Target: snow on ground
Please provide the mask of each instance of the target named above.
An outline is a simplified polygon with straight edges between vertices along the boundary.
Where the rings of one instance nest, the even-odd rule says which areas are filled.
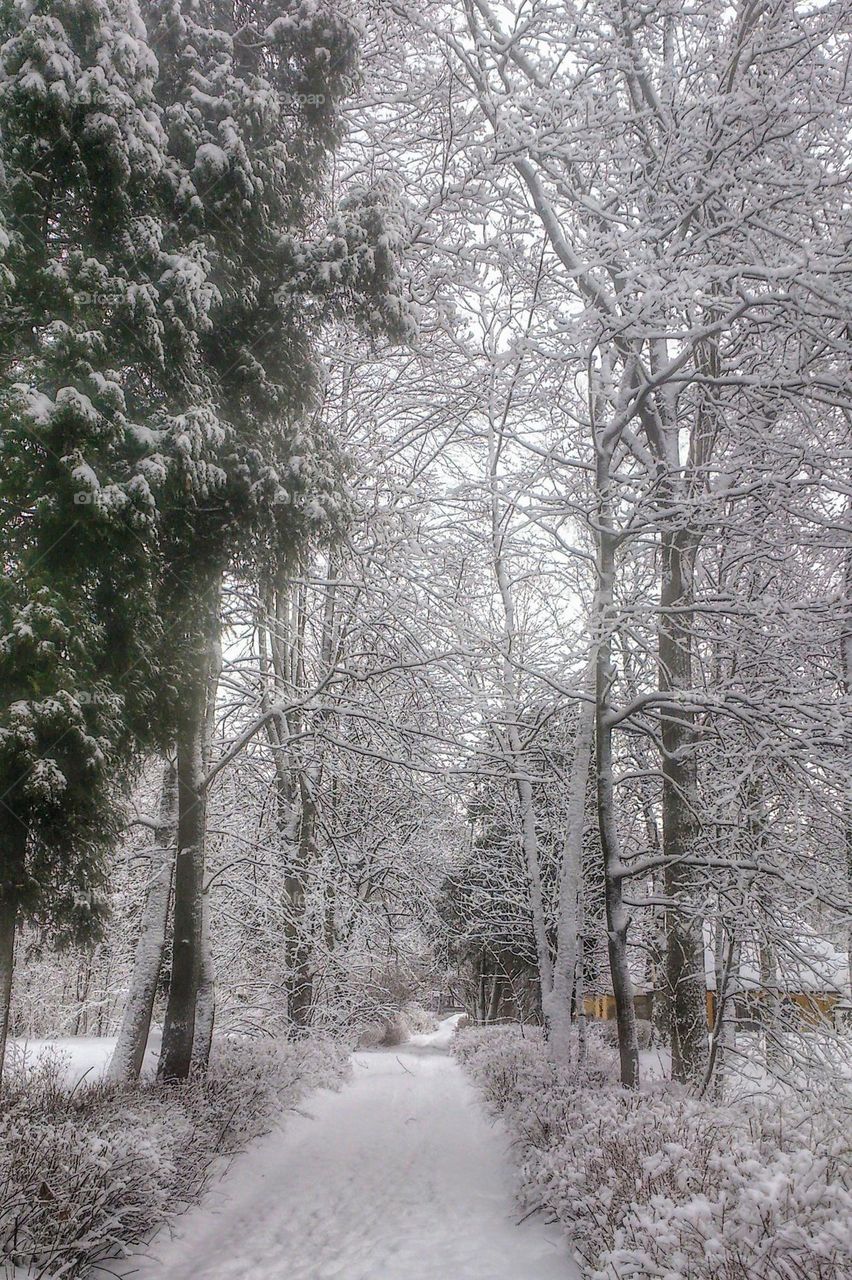
[[[816,1082],[852,1080],[852,1044],[848,1035],[827,1030],[821,1032],[804,1029],[793,1033],[775,1033],[770,1046],[770,1061],[767,1065],[767,1049],[759,1032],[738,1031],[726,1063],[726,1095],[732,1102],[780,1095],[785,1085],[804,1092],[810,1090]],[[671,1052],[667,1047],[640,1051],[640,1074],[643,1082],[657,1082],[671,1078]]]
[[[137,1280],[380,1280],[573,1280],[578,1275],[561,1229],[532,1218],[518,1225],[507,1137],[487,1117],[447,1047],[459,1014],[442,1022],[437,1030],[396,1049],[357,1052],[353,1057],[354,1082],[339,1093],[324,1091],[311,1098],[305,1112],[287,1118],[285,1130],[271,1133],[237,1158],[227,1176],[202,1202],[175,1223],[173,1239],[163,1232],[125,1270]]]
[[[60,1066],[62,1083],[70,1089],[83,1082],[92,1083],[102,1078],[111,1057],[116,1041],[115,1037],[70,1037],[54,1039],[11,1039],[8,1048],[7,1071],[28,1070],[46,1058],[56,1058]],[[154,1070],[159,1053],[161,1033],[158,1028],[151,1032],[142,1071]]]
[[[643,1082],[665,1080],[670,1078],[671,1072],[671,1051],[667,1048],[651,1048],[639,1051],[640,1078]]]
[[[439,1021],[436,1031],[425,1033],[412,1034],[404,1048],[408,1049],[412,1047],[437,1051],[448,1051],[450,1043],[454,1034],[458,1023],[464,1015],[461,1011]]]

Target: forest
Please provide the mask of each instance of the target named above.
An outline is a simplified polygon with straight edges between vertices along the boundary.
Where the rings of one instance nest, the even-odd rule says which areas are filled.
[[[852,6],[843,0],[0,0],[0,1268],[9,1280],[134,1276],[147,1280],[850,1280],[852,1260]]]

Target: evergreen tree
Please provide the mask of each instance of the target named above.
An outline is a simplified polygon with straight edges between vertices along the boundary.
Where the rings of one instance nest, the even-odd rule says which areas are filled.
[[[162,546],[157,500],[167,494],[174,434],[205,412],[197,334],[216,292],[201,269],[190,271],[168,251],[161,214],[168,191],[166,134],[154,92],[157,66],[134,0],[62,1],[1,8],[2,188],[5,310],[0,329],[2,443],[0,481],[5,550],[0,604],[0,793],[3,809],[0,1029],[6,1027],[16,923],[23,915],[57,928],[66,918],[78,937],[91,932],[101,915],[95,895],[103,877],[103,856],[116,824],[117,792],[139,752],[168,734],[172,700],[163,696],[163,630],[157,609]]]
[[[162,509],[164,546],[162,610],[171,644],[169,653],[182,693],[174,724],[178,774],[178,825],[172,969],[160,1069],[163,1078],[183,1078],[190,1070],[200,976],[205,828],[204,735],[219,628],[219,599],[222,574],[262,560],[277,563],[339,518],[340,504],[332,447],[311,408],[319,382],[316,342],[324,326],[335,320],[360,319],[374,331],[405,332],[405,313],[394,273],[395,242],[378,196],[368,192],[351,194],[330,217],[329,163],[340,134],[339,105],[357,75],[356,30],[335,5],[310,3],[232,5],[156,0],[144,9],[159,63],[156,93],[168,131],[168,166],[173,215],[166,240],[180,276],[199,264],[216,295],[198,339],[207,409],[173,428],[165,451],[171,459],[168,499]]]

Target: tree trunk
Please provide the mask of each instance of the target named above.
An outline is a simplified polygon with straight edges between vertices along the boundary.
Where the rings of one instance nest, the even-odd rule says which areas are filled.
[[[288,862],[284,885],[287,907],[285,919],[285,960],[288,977],[288,1015],[291,1026],[298,1032],[306,1030],[310,1023],[313,1005],[313,946],[307,931],[307,883],[308,869],[314,857],[315,806],[309,781],[304,772],[298,778],[299,797],[298,806],[298,832],[293,839],[283,841],[288,854]],[[282,821],[286,823],[288,819],[284,811]]]
[[[547,924],[541,872],[539,844],[534,807],[533,790],[528,777],[520,776],[516,782],[522,814],[522,843],[528,875],[533,931],[535,940],[545,1029],[549,1030],[548,1012],[552,1002],[553,976],[553,964],[547,930]],[[509,740],[515,769],[523,769],[522,746],[516,725],[509,724]],[[516,714],[510,708],[508,715]]]
[[[605,899],[609,956],[612,986],[615,1001],[620,1063],[621,1084],[629,1088],[637,1088],[639,1083],[638,1037],[633,990],[627,959],[627,941],[629,918],[624,904],[621,873],[613,868],[618,866],[619,856],[616,829],[612,775],[611,732],[604,723],[607,705],[602,703],[597,742],[599,823],[605,875]]]
[[[164,1081],[185,1079],[190,1075],[198,995],[202,976],[203,908],[206,829],[205,749],[210,669],[215,659],[219,630],[219,577],[211,584],[202,621],[201,642],[192,648],[186,673],[182,711],[176,731],[178,799],[178,835],[175,870],[172,967],[158,1075]]]
[[[204,1073],[208,1069],[216,1014],[216,984],[215,963],[210,936],[210,890],[206,884],[202,896],[202,918],[199,984],[196,1001],[196,1012],[192,1056],[192,1071]],[[205,735],[203,751],[203,765],[205,777],[209,775],[213,762],[213,743],[215,730],[218,687],[223,665],[220,639],[218,633],[213,640],[206,699]]]
[[[17,917],[17,907],[13,893],[6,892],[0,898],[0,1088],[2,1088],[2,1074],[5,1058],[8,1034],[14,965],[14,958]]]
[[[577,1066],[581,1066],[586,1062],[588,1041],[587,1034],[587,1021],[585,1005],[586,997],[586,961],[585,956],[586,944],[583,902],[581,896],[579,904],[578,929],[578,945],[576,959],[574,995],[577,1030]]]
[[[313,984],[312,951],[309,940],[304,937],[304,926],[306,895],[303,878],[298,873],[287,875],[285,879],[285,892],[287,900],[287,910],[285,924],[285,961],[288,978],[287,1003],[288,1019],[292,1028],[298,1032],[306,1030],[310,1024],[313,1001]]]
[[[650,1020],[651,1024],[651,1041],[654,1046],[669,1046],[672,1020],[670,994],[668,989],[667,968],[667,918],[665,908],[655,903],[651,910],[651,917],[646,970],[648,986],[651,994]],[[652,875],[653,894],[655,898],[664,896],[663,872],[655,870]]]
[[[552,1051],[564,1059],[570,1051],[570,1029],[572,997],[577,970],[580,900],[582,892],[583,843],[586,826],[586,808],[595,724],[594,667],[593,662],[583,688],[589,698],[580,703],[570,778],[558,897],[557,942],[552,991],[543,1002],[551,1029]]]
[[[478,1025],[482,1022],[483,998],[483,971],[481,953],[473,963],[475,967],[471,980],[472,1010],[472,1020]]]
[[[781,985],[775,936],[776,928],[773,906],[765,886],[759,886],[755,894],[755,900],[758,930],[757,946],[759,967],[760,989],[758,996],[758,1007],[762,1036],[762,1045],[767,1068],[774,1073],[787,1067],[785,1031],[782,1015]]]
[[[174,761],[168,760],[163,767],[159,818],[153,846],[150,852],[150,877],[136,950],[130,988],[115,1049],[109,1066],[108,1079],[114,1083],[128,1085],[138,1080],[142,1067],[160,975],[164,950],[173,872],[177,814],[177,773]]]
[[[192,1072],[206,1072],[209,1062],[215,1021],[216,997],[215,966],[209,932],[209,893],[205,890],[202,897],[202,924],[200,945],[199,974],[192,1052]]]
[[[286,998],[288,1023],[297,1034],[309,1026],[313,1002],[313,948],[306,934],[307,870],[311,840],[311,800],[306,790],[304,777],[300,774],[297,782],[299,799],[295,796],[289,770],[280,767],[277,783],[277,817],[280,845],[284,862],[284,897],[283,928],[284,957],[287,980]],[[283,755],[279,760],[279,765],[283,764]]]
[[[841,656],[841,690],[843,697],[842,715],[845,728],[843,736],[846,764],[844,799],[844,834],[846,858],[847,888],[847,900],[852,899],[852,771],[849,767],[849,762],[852,757],[852,497],[847,504],[844,532],[847,538],[844,569],[845,607],[845,618],[841,628],[840,646]],[[848,998],[852,1005],[852,916],[847,928]]]
[[[308,1028],[314,1011],[315,947],[309,932],[307,915],[309,874],[316,858],[316,804],[314,792],[320,767],[303,758],[304,747],[292,746],[306,728],[304,711],[296,709],[271,716],[266,728],[276,771],[277,824],[283,861],[283,935],[287,984],[287,1015],[290,1028],[298,1034]],[[264,705],[268,707],[286,694],[305,687],[304,633],[308,614],[303,585],[294,588],[286,564],[281,564],[265,589],[265,616],[260,620],[261,664],[264,675]],[[323,625],[320,660],[322,675],[334,660],[335,588],[332,559],[330,554],[323,614]],[[313,725],[317,729],[330,713],[322,709],[313,712]]]
[[[719,926],[719,942],[716,949],[716,999],[707,1070],[707,1088],[712,1084],[713,1094],[718,1101],[724,1101],[725,1081],[731,1060],[736,1050],[737,1002],[739,983],[740,950],[735,931],[724,931],[720,917]]]
[[[645,981],[650,1001],[649,1015],[651,1043],[656,1046],[669,1043],[671,1014],[666,983],[666,920],[664,908],[656,900],[650,910],[650,919],[646,945]],[[652,766],[647,758],[648,744],[639,740],[635,749],[643,775],[639,781],[639,794],[648,852],[653,857],[661,854],[661,840],[651,781]],[[661,871],[653,871],[651,877],[652,898],[657,899],[663,897],[663,879]],[[634,698],[639,690],[634,680],[630,682],[630,694]],[[625,666],[631,661],[629,651],[623,646]]]
[[[708,1040],[702,916],[696,870],[682,861],[696,854],[698,842],[697,797],[697,768],[694,750],[694,713],[685,707],[662,712],[662,813],[665,893],[668,900],[666,976],[671,1012],[672,1079],[699,1086],[707,1073]],[[664,532],[662,543],[661,615],[659,633],[659,678],[661,691],[676,703],[692,686],[692,555],[688,537],[679,530]]]
[[[609,500],[608,459],[599,453],[598,460],[599,523],[596,596],[593,617],[596,630],[595,693],[595,739],[598,816],[604,871],[605,904],[612,989],[615,1001],[621,1076],[623,1086],[636,1089],[639,1083],[639,1051],[633,988],[627,960],[627,939],[629,920],[623,899],[623,884],[614,795],[610,695],[614,674],[612,655],[613,602],[616,541],[613,533]]]
[[[190,1072],[197,997],[200,983],[202,935],[202,905],[205,845],[205,815],[204,774],[201,755],[204,717],[202,701],[197,689],[189,693],[177,737],[178,837],[175,871],[172,966],[158,1076],[163,1080],[184,1079]]]
[[[27,829],[9,809],[4,816],[0,837],[5,848],[4,874],[0,882],[0,1087],[2,1087],[2,1077],[9,1031],[20,886],[26,854]]]
[[[526,769],[524,745],[520,734],[521,701],[518,677],[515,668],[519,639],[516,621],[513,584],[509,572],[505,543],[504,513],[498,487],[498,469],[501,439],[494,421],[489,424],[488,480],[490,489],[491,545],[492,564],[503,612],[503,627],[501,665],[503,708],[511,766],[514,773],[521,818],[521,840],[527,872],[533,932],[535,942],[545,1029],[549,1027],[548,1018],[553,986],[553,964],[548,937],[533,789]]]

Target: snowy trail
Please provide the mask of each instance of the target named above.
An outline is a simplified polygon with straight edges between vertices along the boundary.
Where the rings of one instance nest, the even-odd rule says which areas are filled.
[[[488,1121],[466,1079],[445,1050],[453,1022],[449,1019],[434,1036],[421,1036],[399,1049],[354,1054],[354,1081],[338,1094],[323,1092],[310,1099],[306,1114],[288,1117],[285,1130],[268,1135],[237,1160],[222,1183],[175,1225],[174,1239],[160,1235],[130,1273],[138,1280],[572,1280],[577,1276],[560,1230],[533,1219],[516,1226],[520,1214],[512,1198],[512,1179],[505,1135]]]

